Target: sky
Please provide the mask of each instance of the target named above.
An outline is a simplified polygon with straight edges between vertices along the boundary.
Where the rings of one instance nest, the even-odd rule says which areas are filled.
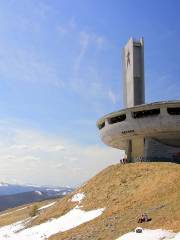
[[[0,5],[0,155],[0,182],[46,185],[69,186],[78,186],[107,166],[118,162],[124,152],[106,146],[101,142],[96,125],[97,119],[110,112],[123,108],[122,93],[122,63],[121,58],[123,46],[131,36],[138,40],[143,35],[145,43],[145,80],[146,102],[180,99],[180,52],[179,48],[180,30],[179,24],[180,0],[154,0],[150,1],[138,0],[75,0],[1,0]]]

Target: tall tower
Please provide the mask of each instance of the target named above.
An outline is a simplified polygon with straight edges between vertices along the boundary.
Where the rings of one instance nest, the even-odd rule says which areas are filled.
[[[145,102],[144,71],[144,42],[142,37],[139,41],[134,41],[131,37],[123,49],[123,80],[123,85],[124,103],[124,107],[127,108],[132,107],[136,105],[144,104]]]

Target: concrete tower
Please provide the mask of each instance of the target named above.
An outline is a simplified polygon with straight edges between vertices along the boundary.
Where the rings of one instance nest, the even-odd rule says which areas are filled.
[[[144,78],[144,42],[142,37],[139,41],[134,41],[131,37],[123,49],[123,60],[122,58],[123,66],[123,81],[124,87],[123,91],[124,97],[124,107],[127,108],[132,107],[136,105],[144,104],[145,102]]]

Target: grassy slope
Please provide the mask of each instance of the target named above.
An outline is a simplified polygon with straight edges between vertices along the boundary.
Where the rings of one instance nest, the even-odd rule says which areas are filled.
[[[33,209],[35,205],[38,209],[39,208],[48,204],[57,200],[44,200],[46,201],[36,202],[26,205],[28,204],[24,205],[18,207],[6,210],[7,211],[0,212],[0,227],[11,224],[18,221],[23,220],[29,217],[30,217],[31,214],[33,210]]]
[[[50,238],[51,240],[76,239],[82,240],[85,239],[106,239],[108,240],[113,239],[137,227],[137,217],[144,212],[148,213],[151,218],[152,216],[152,221],[141,225],[148,228],[158,228],[171,229],[175,231],[180,231],[180,165],[163,163],[136,163],[138,164],[117,165],[111,166],[106,169],[93,178],[79,190],[86,193],[86,197],[82,203],[85,210],[88,210],[96,208],[106,207],[105,213],[98,218],[90,222],[68,231],[64,233],[58,234]]]
[[[171,229],[175,231],[180,231],[180,165],[164,163],[139,163],[135,164],[120,165],[119,164],[108,167],[90,180],[83,186],[75,191],[78,192],[85,192],[86,198],[82,201],[83,209],[85,210],[89,210],[106,207],[105,212],[99,217],[89,222],[66,232],[57,234],[51,237],[50,240],[68,240],[99,239],[108,240],[113,239],[137,227],[137,217],[144,212],[148,213],[151,218],[152,216],[152,221],[141,225],[142,227],[153,228],[160,228]],[[55,205],[41,212],[39,216],[32,222],[32,225],[39,224],[53,217],[58,217],[64,214],[74,207],[77,204],[68,201],[74,193],[71,194],[62,199],[58,200]],[[23,210],[12,215],[13,220],[8,220],[7,216],[0,217],[0,225],[5,225],[5,222],[11,223],[17,220],[25,218],[31,210],[30,208]],[[14,216],[21,213],[21,217],[16,217]],[[48,203],[41,202],[40,205],[44,205]]]

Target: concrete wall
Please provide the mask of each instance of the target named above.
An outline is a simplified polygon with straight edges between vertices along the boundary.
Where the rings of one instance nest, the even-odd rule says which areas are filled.
[[[171,162],[180,163],[180,147],[168,146],[170,145],[164,144],[155,139],[147,137],[148,138],[137,138],[132,140],[132,144],[131,153],[129,153],[129,158],[130,156],[129,162]]]
[[[140,41],[135,41],[131,38],[125,46],[123,50],[123,62],[123,82],[124,106],[127,107],[132,107],[136,105],[142,104],[145,102],[144,79],[144,44],[143,39],[140,39]]]
[[[137,138],[132,140],[132,151],[131,156],[132,160],[130,161],[134,162],[141,161],[144,157],[144,138],[142,137],[137,137]]]
[[[154,139],[150,138],[146,138],[145,140],[144,157],[144,161],[149,161],[154,162],[152,161],[166,162],[173,162],[180,163],[180,148],[166,145],[167,144],[162,144],[162,143]]]

